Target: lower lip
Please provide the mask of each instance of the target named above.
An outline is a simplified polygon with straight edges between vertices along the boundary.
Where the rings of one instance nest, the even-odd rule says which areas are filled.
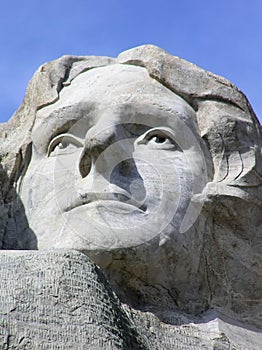
[[[98,200],[92,202],[80,205],[72,208],[73,209],[67,210],[70,211],[81,210],[81,207],[83,210],[90,209],[99,209],[105,210],[107,209],[114,212],[119,211],[122,213],[126,213],[137,212],[145,214],[145,211],[144,211],[137,207],[131,204],[123,202],[112,200]]]

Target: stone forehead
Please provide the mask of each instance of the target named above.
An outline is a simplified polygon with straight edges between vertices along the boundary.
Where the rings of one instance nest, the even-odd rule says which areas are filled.
[[[117,93],[119,99],[121,95],[126,96],[128,93],[131,101],[132,95],[129,94],[137,93],[137,95],[146,94],[148,99],[157,90],[158,94],[161,90],[169,96],[175,95],[171,91],[154,79],[150,77],[146,69],[142,67],[129,65],[115,64],[107,66],[96,67],[82,73],[75,78],[68,87],[65,87],[60,94],[60,99],[76,99],[80,100],[87,95],[93,98],[96,96],[100,101],[108,98],[112,99],[114,94]],[[72,95],[72,90],[77,90],[77,93]]]
[[[58,101],[40,110],[40,115],[53,109],[68,104],[72,104],[88,99],[91,101],[97,101],[101,104],[117,105],[123,103],[137,103],[145,104],[150,101],[163,107],[166,105],[171,107],[174,102],[178,105],[183,105],[191,114],[193,110],[184,99],[177,95],[165,86],[150,76],[145,68],[137,66],[117,64],[107,66],[97,67],[84,72],[79,75],[67,86],[61,90]]]
[[[143,67],[147,69],[149,75],[163,84],[171,90],[184,98],[191,103],[196,103],[198,99],[220,100],[231,104],[245,111],[253,112],[243,93],[237,89],[234,85],[224,78],[202,69],[191,63],[176,56],[172,56],[160,48],[153,45],[144,45],[125,51],[119,55],[116,59],[104,57],[82,57],[72,63],[69,74],[63,84],[66,85],[70,84],[78,75],[87,70],[100,66],[119,64],[125,64]],[[68,60],[70,56],[66,56],[62,59]]]

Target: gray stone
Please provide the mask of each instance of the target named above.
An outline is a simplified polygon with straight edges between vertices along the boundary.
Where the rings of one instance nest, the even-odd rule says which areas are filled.
[[[0,197],[0,243],[2,249],[23,250],[40,249],[41,253],[30,253],[12,256],[12,263],[24,265],[31,255],[48,261],[52,266],[54,276],[60,271],[56,249],[77,250],[85,254],[102,269],[114,292],[119,313],[126,309],[128,326],[138,333],[130,341],[151,349],[155,348],[221,348],[258,349],[261,320],[261,278],[262,188],[261,127],[245,95],[228,81],[151,45],[145,45],[121,53],[118,58],[65,56],[40,67],[30,82],[22,105],[8,123],[0,125],[1,186]],[[73,252],[73,261],[89,265],[80,253]],[[34,271],[30,264],[31,280],[39,283]],[[124,346],[125,336],[119,333],[119,346]],[[17,286],[9,281],[15,299]],[[160,332],[165,332],[167,338],[161,343]],[[45,299],[47,309],[52,301]],[[56,285],[52,278],[48,285]],[[217,335],[218,346],[213,342]],[[31,309],[29,317],[35,317]],[[54,253],[45,252],[52,248]],[[66,324],[74,321],[67,319]]]
[[[46,251],[38,253],[34,252],[10,253],[1,254],[1,276],[0,307],[1,319],[0,344],[2,349],[129,349],[133,348],[146,349],[141,336],[137,333],[135,326],[111,289],[102,273],[85,255],[75,252]]]
[[[142,312],[131,308],[127,305],[121,303],[111,288],[101,270],[84,255],[73,251],[53,250],[39,252],[19,251],[7,251],[0,256],[0,266],[2,282],[0,288],[0,343],[1,349],[141,349],[218,349],[223,350],[235,348],[242,349],[251,349],[250,344],[254,335],[253,331],[244,331],[236,326],[225,324],[212,314],[207,314],[202,319],[202,323],[195,323],[180,313],[170,310],[165,312],[165,323],[161,322],[151,311]],[[231,327],[230,335],[233,341],[223,334]],[[244,340],[244,347],[238,343],[239,336]],[[223,333],[219,329],[221,321],[223,327]]]

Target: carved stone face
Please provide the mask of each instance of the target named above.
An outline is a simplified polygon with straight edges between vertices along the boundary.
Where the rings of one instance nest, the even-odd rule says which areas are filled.
[[[32,132],[33,150],[32,158],[20,188],[20,196],[24,204],[30,226],[37,236],[39,248],[73,248],[85,250],[109,250],[146,244],[158,236],[160,241],[165,240],[165,236],[185,231],[193,222],[196,214],[190,202],[193,195],[201,192],[206,183],[205,163],[201,150],[195,122],[196,118],[195,112],[188,103],[155,80],[150,77],[144,68],[118,64],[87,71],[75,78],[71,84],[62,89],[58,101],[38,111],[35,124]]]

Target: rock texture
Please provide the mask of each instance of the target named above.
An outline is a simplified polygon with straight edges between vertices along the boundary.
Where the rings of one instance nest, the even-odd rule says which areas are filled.
[[[1,254],[1,274],[0,303],[1,323],[0,344],[2,349],[149,349],[252,349],[255,344],[259,345],[251,331],[241,332],[241,328],[235,327],[235,333],[233,338],[229,327],[229,337],[223,334],[229,325],[223,328],[223,332],[219,331],[219,321],[210,319],[201,324],[194,323],[174,310],[166,312],[165,317],[173,324],[161,323],[153,313],[135,310],[121,303],[111,288],[101,270],[96,266],[83,254],[71,251],[21,252],[8,252]],[[237,336],[243,337],[241,345]]]
[[[1,277],[5,281],[1,286],[1,346],[7,349],[25,348],[126,349],[260,349],[262,280],[261,276],[262,188],[261,126],[244,94],[228,81],[150,44],[122,52],[117,58],[65,56],[41,66],[30,82],[22,105],[9,122],[0,125],[0,217]],[[23,252],[40,248],[39,252]]]
[[[141,337],[137,332],[132,322],[128,317],[100,270],[84,256],[78,253],[70,252],[47,252],[43,253],[12,253],[1,255],[1,276],[2,280],[1,299],[1,349],[112,349],[117,348],[124,349],[133,348],[142,349],[146,348]]]

